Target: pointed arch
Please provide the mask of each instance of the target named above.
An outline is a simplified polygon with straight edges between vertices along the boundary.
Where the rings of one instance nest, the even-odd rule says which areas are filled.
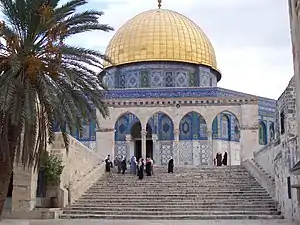
[[[262,145],[266,145],[267,143],[267,129],[265,123],[262,121],[260,121],[259,124],[259,144]]]
[[[131,112],[127,112],[123,114],[122,114],[117,120],[115,124],[115,141],[125,141],[126,139],[126,135],[131,133],[132,126],[137,123],[140,123],[140,121],[138,117],[132,113]]]
[[[174,140],[174,124],[171,118],[166,114],[162,112],[157,112],[150,117],[147,124],[151,128],[152,134],[157,134],[158,136],[158,140]]]
[[[218,114],[214,119],[212,125],[212,131],[213,139],[219,139],[228,141],[232,141],[239,142],[240,140],[240,125],[236,115],[231,112],[227,111],[223,111]]]
[[[181,120],[179,124],[179,139],[182,140],[201,140],[199,139],[206,140],[207,138],[207,125],[205,120],[203,116],[198,113],[193,111],[186,114]]]

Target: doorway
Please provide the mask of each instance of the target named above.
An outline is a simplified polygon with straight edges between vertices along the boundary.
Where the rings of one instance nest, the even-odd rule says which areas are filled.
[[[151,140],[147,140],[146,143],[146,157],[151,157],[152,160],[153,158],[153,141]]]
[[[135,151],[134,154],[137,160],[139,160],[142,156],[142,141],[140,140],[135,140],[135,149],[134,147]]]

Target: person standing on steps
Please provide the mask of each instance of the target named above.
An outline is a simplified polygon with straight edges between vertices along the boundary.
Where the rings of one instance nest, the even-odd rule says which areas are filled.
[[[136,176],[137,170],[137,164],[136,157],[134,156],[132,156],[130,164],[130,172],[131,174],[135,174]]]
[[[217,165],[218,166],[222,166],[222,155],[219,151],[216,155]]]
[[[144,159],[141,158],[140,160],[138,172],[138,176],[140,180],[142,180],[144,176]]]
[[[224,166],[227,166],[227,152],[225,152],[223,157],[223,161],[222,162]]]
[[[107,178],[110,174],[111,170],[111,164],[112,164],[110,160],[110,155],[108,155],[105,160],[105,173]]]
[[[123,156],[121,164],[122,170],[122,174],[125,174],[125,172],[127,169],[126,157],[124,156]]]
[[[172,156],[168,163],[168,173],[174,173],[174,161]]]
[[[149,158],[151,165],[151,174],[154,175],[154,169],[153,171],[154,166],[154,162],[150,156]]]
[[[147,158],[146,161],[146,172],[147,176],[151,176],[152,171],[151,173],[151,166],[152,168],[151,162],[149,158]]]

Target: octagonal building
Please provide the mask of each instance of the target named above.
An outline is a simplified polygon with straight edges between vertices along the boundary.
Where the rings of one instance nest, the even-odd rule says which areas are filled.
[[[213,164],[217,152],[223,153],[227,152],[229,156],[228,163],[234,165],[240,164],[242,160],[252,157],[254,150],[269,143],[275,136],[274,124],[276,101],[260,97],[225,89],[218,87],[218,83],[222,77],[221,73],[218,69],[215,51],[211,42],[202,29],[195,23],[185,16],[175,11],[164,9],[154,9],[139,14],[128,21],[117,31],[107,46],[106,53],[112,63],[105,62],[105,70],[102,74],[104,82],[109,90],[106,94],[105,100],[110,108],[110,117],[105,120],[99,117],[101,126],[96,133],[96,141],[91,139],[84,140],[85,144],[98,151],[103,158],[108,154],[119,157],[126,156],[129,160],[133,155],[138,158],[152,157],[156,165],[165,165],[172,156],[177,166],[205,166]]]

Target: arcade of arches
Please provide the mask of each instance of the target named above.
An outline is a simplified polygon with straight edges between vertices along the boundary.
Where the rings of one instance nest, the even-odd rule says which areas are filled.
[[[232,165],[239,164],[241,160],[240,152],[241,148],[240,139],[240,127],[238,119],[233,113],[226,111],[219,113],[214,119],[212,125],[212,132],[208,131],[206,121],[203,116],[196,112],[192,111],[183,116],[180,120],[178,128],[174,127],[173,118],[162,112],[158,112],[152,115],[146,125],[146,129],[143,129],[139,118],[131,112],[127,112],[119,117],[115,124],[115,156],[126,156],[128,160],[133,155],[138,158],[143,157],[150,157],[154,159],[155,164],[160,165],[165,165],[172,156],[178,164],[184,166],[189,166],[212,165],[216,152],[228,152]]]

